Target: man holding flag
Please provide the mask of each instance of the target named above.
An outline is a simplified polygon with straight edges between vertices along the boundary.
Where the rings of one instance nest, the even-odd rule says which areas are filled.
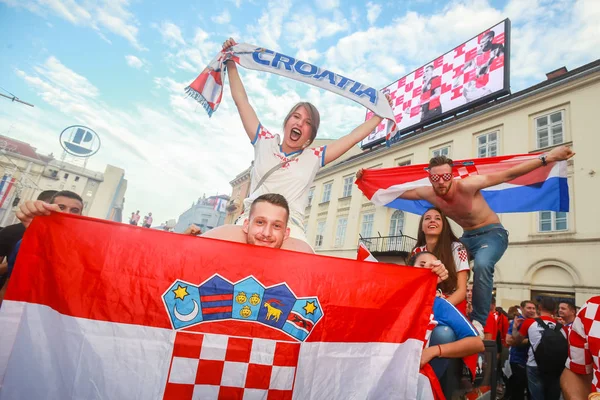
[[[463,228],[464,232],[461,240],[474,258],[474,268],[473,311],[471,315],[474,325],[482,337],[492,297],[494,268],[508,247],[508,233],[501,224],[497,215],[492,209],[480,191],[512,181],[550,163],[567,160],[575,155],[568,146],[560,146],[538,157],[521,162],[509,168],[485,174],[467,174],[455,180],[453,160],[443,156],[432,157],[428,166],[428,179],[431,185],[419,185],[416,181],[414,187],[400,192],[398,199],[422,201],[426,201],[438,208]],[[361,168],[357,174],[359,188],[365,192],[366,186]],[[365,193],[371,200],[377,193],[370,195]]]

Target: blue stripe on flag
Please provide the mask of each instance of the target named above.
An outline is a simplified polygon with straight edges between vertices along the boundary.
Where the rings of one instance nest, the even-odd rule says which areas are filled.
[[[567,178],[559,177],[552,177],[542,183],[529,186],[523,186],[500,190],[482,190],[482,193],[492,210],[498,213],[510,213],[544,211],[569,212],[569,195]],[[412,200],[396,199],[385,206],[421,215],[432,206],[429,202],[422,200]]]

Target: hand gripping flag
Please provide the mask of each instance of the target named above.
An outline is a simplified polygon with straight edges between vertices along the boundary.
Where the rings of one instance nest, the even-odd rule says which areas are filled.
[[[507,213],[541,211],[567,212],[569,208],[569,200],[567,178],[567,161],[559,161],[536,169],[527,174],[505,183],[483,189],[481,192],[492,210],[498,213]],[[433,205],[424,200],[405,200],[397,197],[411,189],[431,186],[426,164],[368,170],[364,170],[363,177],[355,182],[360,189],[375,205],[383,205],[417,214],[422,214]],[[525,154],[472,159],[454,162],[453,174],[455,180],[464,179],[474,175],[481,175],[504,171],[525,161],[537,158],[539,154]]]
[[[263,48],[248,44],[241,43],[221,51],[217,55],[194,81],[186,89],[186,93],[198,101],[205,109],[210,116],[216,111],[222,99],[226,68],[226,61],[231,60],[244,68],[272,73],[313,85],[345,97],[359,103],[376,114],[387,119],[386,124],[387,139],[391,140],[397,131],[394,113],[383,92],[328,70],[289,56]]]
[[[435,278],[428,270],[312,255],[138,228],[127,225],[64,214],[35,218],[25,235],[0,314],[0,400],[9,399],[227,399],[414,399],[417,395],[419,361],[435,293]]]

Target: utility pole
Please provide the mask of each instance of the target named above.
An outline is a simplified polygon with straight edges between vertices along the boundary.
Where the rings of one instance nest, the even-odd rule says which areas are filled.
[[[5,94],[0,93],[0,96],[4,97],[11,100],[13,102],[18,102],[27,105],[31,107],[34,107],[34,105],[21,100],[11,93],[7,91],[12,96],[3,95]]]

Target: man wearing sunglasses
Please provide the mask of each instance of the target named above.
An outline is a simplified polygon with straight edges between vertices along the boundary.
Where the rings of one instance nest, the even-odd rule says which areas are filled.
[[[482,335],[489,311],[492,297],[494,267],[508,247],[508,233],[504,228],[495,212],[490,209],[480,190],[515,179],[551,162],[567,160],[575,155],[568,146],[560,146],[534,160],[529,160],[507,170],[491,174],[470,176],[459,180],[453,180],[453,161],[445,156],[431,158],[428,169],[431,187],[420,187],[403,193],[400,198],[410,200],[426,200],[443,211],[450,218],[462,227],[464,231],[461,241],[474,258],[474,284],[472,298],[472,316],[473,324]]]

